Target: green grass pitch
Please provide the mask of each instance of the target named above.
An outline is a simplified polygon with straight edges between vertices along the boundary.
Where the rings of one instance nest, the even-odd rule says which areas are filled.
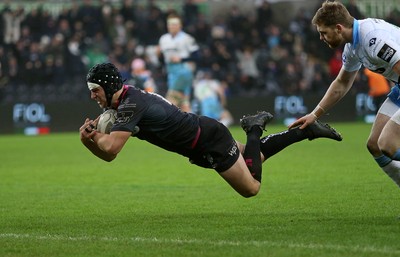
[[[261,191],[256,197],[248,199],[242,198],[212,170],[206,170],[190,164],[186,158],[167,152],[140,140],[131,139],[114,162],[107,163],[95,157],[81,145],[78,133],[53,134],[45,136],[29,137],[18,135],[0,135],[0,256],[86,256],[171,256],[175,257],[206,256],[224,257],[291,256],[319,257],[332,256],[369,256],[373,257],[400,256],[400,190],[377,166],[369,154],[365,146],[371,125],[358,123],[332,123],[344,135],[344,141],[340,142],[322,139],[297,143],[282,151],[263,164],[263,178]],[[239,141],[244,141],[244,134],[239,127],[232,127],[231,131]],[[272,133],[284,130],[283,126],[271,125],[267,133]]]

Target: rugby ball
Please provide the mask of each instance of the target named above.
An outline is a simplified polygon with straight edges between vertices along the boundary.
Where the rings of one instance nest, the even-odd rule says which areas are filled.
[[[117,111],[113,109],[108,109],[101,114],[97,124],[96,130],[101,133],[108,134],[110,134],[111,130],[112,127],[116,119],[117,113]]]

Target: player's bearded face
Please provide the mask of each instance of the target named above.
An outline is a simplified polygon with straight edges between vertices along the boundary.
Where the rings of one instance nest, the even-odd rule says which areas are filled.
[[[343,39],[341,34],[337,32],[334,28],[323,26],[317,26],[317,29],[320,35],[320,40],[324,41],[329,47],[333,49],[338,47],[342,45]]]

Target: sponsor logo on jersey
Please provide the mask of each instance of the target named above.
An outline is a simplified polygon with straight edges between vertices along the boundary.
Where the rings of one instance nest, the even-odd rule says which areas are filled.
[[[370,47],[374,45],[375,45],[376,41],[376,38],[371,38],[373,39],[370,39],[369,43],[369,47]]]
[[[134,112],[132,111],[127,111],[121,110],[123,111],[118,111],[118,113],[117,117],[116,122],[120,124],[125,124],[129,122],[133,116]]]
[[[384,46],[380,49],[378,53],[378,57],[387,62],[390,62],[392,58],[396,52],[396,50],[389,46],[390,45],[384,44]]]
[[[234,156],[238,150],[238,148],[236,144],[234,143],[228,151],[228,153],[230,156]]]

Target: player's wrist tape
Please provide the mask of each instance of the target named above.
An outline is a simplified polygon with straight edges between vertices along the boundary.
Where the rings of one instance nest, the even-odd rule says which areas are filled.
[[[316,106],[316,107],[311,113],[314,117],[318,119],[321,116],[325,113],[325,109],[319,105]]]
[[[325,109],[319,105],[317,105],[317,108],[321,109],[323,113],[325,113]]]
[[[313,112],[315,111],[311,112],[311,116],[312,114],[316,119],[320,118]]]

